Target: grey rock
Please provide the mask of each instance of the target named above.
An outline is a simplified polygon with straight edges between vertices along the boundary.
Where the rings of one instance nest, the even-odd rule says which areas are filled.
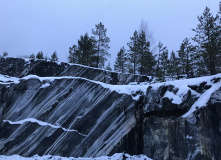
[[[49,61],[41,60],[27,60],[20,58],[0,58],[0,74],[7,75],[15,77],[23,77],[29,75],[35,75],[43,77],[64,76],[84,77],[85,78],[110,84],[128,84],[131,82],[145,82],[150,80],[147,76],[143,76],[130,74],[120,73],[108,71],[96,68],[89,67],[81,65],[64,63],[63,62],[59,63]]]
[[[212,94],[206,106],[198,108],[187,117],[182,117],[199,98],[195,93],[201,94],[211,88],[208,82],[189,86],[189,90],[183,95],[181,103],[175,104],[172,99],[165,96],[168,91],[176,95],[180,89],[172,85],[161,84],[157,89],[151,86],[147,87],[146,94],[140,91],[134,92],[130,95],[117,93],[101,86],[93,81],[98,81],[113,84],[127,84],[131,81],[140,81],[146,78],[137,75],[123,74],[96,69],[78,65],[72,65],[65,63],[58,64],[53,62],[37,61],[25,61],[24,59],[6,58],[0,58],[0,74],[5,74],[17,77],[22,77],[31,74],[35,74],[39,76],[67,76],[84,77],[75,79],[56,79],[53,81],[41,81],[36,78],[26,80],[22,79],[18,84],[0,84],[0,154],[7,155],[18,154],[24,156],[43,155],[47,154],[64,156],[83,157],[89,157],[111,155],[118,152],[133,154],[144,154],[155,160],[184,160],[182,159],[194,160],[209,159],[220,160],[221,154],[220,150],[221,146],[221,88],[217,88]],[[216,84],[219,83],[221,78],[215,78],[211,82]],[[138,95],[141,97],[135,102],[132,97]],[[47,83],[48,87],[42,87]]]

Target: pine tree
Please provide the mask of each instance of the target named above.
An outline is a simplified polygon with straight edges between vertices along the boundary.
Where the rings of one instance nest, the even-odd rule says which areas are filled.
[[[147,59],[148,61],[148,56],[150,52],[149,49],[150,44],[149,41],[146,40],[146,35],[144,31],[142,30],[138,37],[138,59],[139,57],[138,61],[140,65],[140,74],[143,74],[144,70],[144,66],[145,66]]]
[[[29,57],[31,59],[35,59],[35,56],[33,52]]]
[[[168,71],[168,72],[171,78],[173,79],[175,76],[176,74],[178,77],[180,69],[179,66],[179,59],[172,50],[171,55],[169,60]]]
[[[107,70],[112,71],[112,70],[111,66],[110,61],[107,66],[106,65],[105,70]]]
[[[127,67],[127,71],[128,73],[133,74],[134,73],[133,70],[133,66],[131,62],[129,61],[128,60]]]
[[[95,42],[93,38],[88,36],[87,32],[84,36],[82,35],[81,35],[79,40],[78,41],[78,45],[73,45],[73,46],[69,48],[69,55],[68,59],[70,63],[75,63],[90,66],[95,67],[96,65],[95,48]]]
[[[157,77],[161,77],[162,75],[161,58],[162,60],[161,56],[162,58],[162,53],[165,49],[166,50],[167,47],[164,47],[162,43],[160,42],[159,42],[158,46],[159,52],[158,50],[157,60],[156,75]]]
[[[36,58],[39,59],[44,59],[44,56],[42,51],[40,51],[36,54]]]
[[[179,59],[180,63],[179,63],[182,75],[183,74],[185,74],[186,63],[185,56],[186,58],[185,53],[185,47],[184,43],[181,43],[180,48],[178,51]]]
[[[168,57],[168,49],[164,48],[164,51],[163,49],[161,55],[160,59],[160,63],[162,70],[163,76],[166,76],[167,74],[168,60],[169,62]]]
[[[146,74],[151,75],[153,67],[155,64],[155,60],[153,55],[150,51],[150,43],[151,42],[147,41],[146,33],[142,30],[140,34],[139,33],[138,42],[138,55],[140,67],[140,74]]]
[[[8,53],[7,52],[3,52],[3,56],[6,57],[8,56]]]
[[[131,40],[128,44],[129,48],[128,53],[128,57],[130,64],[133,64],[133,73],[135,74],[137,70],[138,72],[139,70],[140,74],[146,74],[150,75],[153,74],[153,69],[156,62],[152,52],[150,52],[150,43],[147,39],[147,37],[145,31],[141,30],[141,32],[139,33],[135,30],[134,34],[133,35],[130,39]]]
[[[108,52],[109,48],[110,48],[109,46],[110,38],[106,36],[107,29],[105,29],[103,24],[100,22],[99,24],[95,25],[95,29],[92,29],[92,33],[94,36],[94,37],[96,44],[96,60],[97,58],[96,67],[99,68],[103,68],[104,66],[105,61],[107,61],[107,57],[111,56],[110,55]]]
[[[194,60],[196,61],[200,61],[207,67],[210,74],[212,75],[218,73],[219,69],[221,68],[220,63],[221,40],[221,32],[220,19],[218,15],[214,17],[210,12],[210,8],[206,7],[202,16],[197,16],[199,23],[195,29],[192,30],[196,33],[193,39],[198,45],[197,46],[197,56],[193,56],[199,58],[199,60]]]
[[[190,39],[186,38],[185,38],[181,44],[180,47],[180,51],[179,49],[178,54],[180,59],[180,63],[182,67],[182,73],[185,74],[189,74],[187,73],[191,70],[192,66],[191,67],[192,63],[192,59],[191,58],[193,53],[195,49],[190,42]]]
[[[78,63],[79,61],[79,53],[77,49],[77,47],[75,44],[71,47],[69,47],[69,51],[68,62],[71,63]]]
[[[125,72],[127,67],[127,62],[126,64],[127,60],[127,54],[125,49],[124,46],[123,46],[118,53],[117,56],[114,67],[114,70],[120,72],[124,73]]]
[[[79,57],[79,61],[78,63],[83,65],[92,66],[94,67],[95,65],[95,48],[94,50],[95,46],[95,42],[94,39],[89,37],[87,33],[83,36],[84,35],[81,35],[79,40],[78,41],[78,47]]]
[[[133,64],[133,74],[135,74],[137,69],[138,60],[139,60],[138,54],[139,50],[139,44],[138,40],[139,36],[137,31],[135,29],[135,31],[132,37],[130,37],[130,39],[131,41],[127,44],[129,48],[128,53],[129,51],[128,58],[130,63]]]
[[[149,76],[153,75],[155,70],[154,71],[154,67],[156,63],[155,57],[157,57],[153,55],[152,52],[146,52],[146,53],[143,58],[145,59],[143,60],[144,64],[143,67],[144,69],[142,73],[142,74],[151,75]]]
[[[166,46],[163,46],[163,45],[160,41],[158,45],[159,51],[157,59],[157,63],[156,74],[157,77],[162,77],[166,75],[167,74],[168,60],[168,50]]]
[[[58,59],[57,52],[55,50],[51,56],[50,60],[53,61],[58,61]]]

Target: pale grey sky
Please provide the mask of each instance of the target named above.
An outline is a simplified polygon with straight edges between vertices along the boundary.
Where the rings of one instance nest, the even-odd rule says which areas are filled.
[[[190,38],[194,36],[194,33],[191,29],[196,27],[198,23],[197,16],[202,14],[206,6],[208,6],[214,15],[218,12],[219,6],[219,0],[0,0],[0,55],[5,51],[9,52],[9,56],[19,56],[28,55],[42,51],[49,56],[55,51],[57,51],[60,61],[67,61],[68,52],[70,47],[74,44],[76,44],[79,37],[87,32],[91,35],[91,30],[101,21],[107,29],[107,36],[109,36],[111,40],[110,44],[111,64],[113,65],[117,53],[123,45],[127,48],[127,44],[136,29],[138,30],[142,20],[147,22],[150,30],[153,34],[156,46],[160,40],[171,51],[177,51],[182,41],[186,37]]]

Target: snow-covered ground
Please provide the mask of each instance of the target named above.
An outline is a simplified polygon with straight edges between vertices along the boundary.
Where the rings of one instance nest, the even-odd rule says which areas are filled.
[[[123,155],[122,153],[117,153],[110,157],[106,156],[91,158],[81,158],[67,157],[53,156],[49,155],[41,156],[36,155],[31,157],[22,157],[18,155],[7,156],[1,155],[0,156],[0,160],[153,160],[144,155],[132,156],[125,154],[124,157],[127,159],[123,159]]]

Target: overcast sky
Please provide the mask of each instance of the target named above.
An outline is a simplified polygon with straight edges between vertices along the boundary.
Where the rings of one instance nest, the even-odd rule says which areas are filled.
[[[153,36],[155,40],[155,47],[160,40],[164,45],[168,47],[169,51],[177,51],[182,41],[186,37],[190,38],[194,36],[194,32],[190,29],[195,28],[198,23],[197,16],[202,14],[207,5],[215,16],[219,9],[219,0],[0,0],[0,55],[6,50],[10,56],[21,56],[28,55],[42,51],[45,55],[50,56],[55,51],[57,51],[60,61],[67,61],[68,52],[70,47],[74,44],[76,44],[79,37],[87,32],[91,35],[92,28],[95,28],[95,24],[102,22],[107,30],[107,35],[111,39],[109,52],[112,56],[111,61],[112,66],[118,52],[123,45],[127,48],[127,44],[136,29],[137,31],[142,20],[147,22],[150,31],[153,32]]]

